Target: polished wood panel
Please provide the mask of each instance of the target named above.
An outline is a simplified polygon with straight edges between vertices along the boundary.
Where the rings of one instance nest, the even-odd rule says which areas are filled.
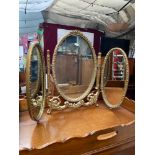
[[[129,68],[129,75],[131,79],[133,80],[135,80],[131,78],[134,78],[135,76],[135,59],[131,58],[128,58]]]
[[[108,80],[106,86],[107,87],[124,87],[124,81],[118,80]]]
[[[77,72],[78,68],[77,61],[77,55],[69,54],[71,55],[67,54],[69,55],[65,54],[67,55],[57,55],[56,62],[57,66],[56,64],[56,73],[57,81],[58,83],[62,83],[75,82],[76,84],[77,78]]]
[[[124,89],[119,87],[105,87],[104,90],[106,96],[108,101],[109,101],[110,104],[115,105],[119,103],[120,103],[122,97],[124,92]]]
[[[128,143],[127,143],[118,147],[115,147],[108,150],[97,153],[94,154],[97,155],[135,155],[135,151],[134,142],[130,142]]]
[[[44,114],[42,119],[38,124],[31,120],[27,112],[20,112],[20,145],[19,147],[21,155],[39,155],[41,154],[48,155],[52,154],[57,155],[67,155],[71,154],[75,155],[84,154],[97,154],[102,152],[106,152],[110,151],[114,152],[122,150],[125,148],[134,147],[134,113],[129,111],[125,108],[121,107],[114,110],[111,110],[104,106],[103,101],[98,101],[99,107],[92,106],[88,107],[82,107],[75,110],[71,109],[67,109],[62,111],[53,111],[51,115]],[[130,100],[125,99],[126,103],[130,104]],[[103,140],[98,137],[104,137]]]
[[[135,100],[135,59],[131,58],[128,59],[129,65],[129,83],[127,92],[126,96],[131,99]]]
[[[24,97],[19,98],[19,111],[22,112],[23,111],[27,111],[28,110],[27,99],[26,101],[26,96],[22,96]]]
[[[24,72],[19,72],[19,84],[23,85],[22,84],[24,85],[26,82],[26,73]]]
[[[92,76],[92,70],[93,72],[94,64],[93,59],[90,59],[82,58],[82,68],[81,66],[82,70],[81,81],[83,85],[87,85],[88,86],[90,84],[91,78],[90,76]]]
[[[60,75],[58,76],[57,77],[57,81],[60,83],[68,83],[79,84],[88,85],[90,83],[91,77],[89,76],[92,76],[92,72],[94,65],[93,59],[89,59],[83,58],[80,59],[80,62],[78,62],[78,55],[68,54],[69,55],[65,54],[67,55],[58,55],[56,59],[57,64],[61,64],[60,65],[56,65],[56,75]],[[81,68],[78,68],[79,67]]]

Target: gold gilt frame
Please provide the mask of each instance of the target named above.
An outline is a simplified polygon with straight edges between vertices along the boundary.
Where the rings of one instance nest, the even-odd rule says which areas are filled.
[[[91,92],[91,88],[92,89],[95,82],[95,81],[97,70],[96,56],[95,51],[93,47],[89,41],[86,36],[83,35],[83,33],[77,30],[73,30],[75,31],[72,31],[61,39],[56,46],[54,52],[53,56],[52,65],[53,79],[57,90],[60,95],[59,96],[55,96],[48,101],[49,106],[48,113],[51,113],[52,108],[53,109],[57,110],[61,110],[66,108],[68,107],[73,108],[77,108],[83,106],[88,106],[96,103],[99,93],[99,89],[97,89]],[[67,37],[71,37],[69,36],[79,36],[83,38],[86,42],[90,48],[92,52],[93,58],[94,66],[92,70],[92,78],[90,83],[87,89],[82,95],[78,97],[73,99],[67,96],[59,89],[57,81],[55,67],[56,69],[56,60],[58,47],[62,44]],[[61,95],[66,101],[65,100],[63,104],[60,98]],[[87,101],[89,102],[85,102],[84,99],[87,95]]]
[[[122,103],[124,99],[128,88],[129,76],[129,68],[128,59],[125,52],[120,48],[116,47],[114,48],[112,48],[107,54],[105,58],[102,66],[101,75],[101,89],[103,100],[104,100],[106,105],[110,108],[115,108],[119,107]],[[126,68],[125,73],[126,71],[125,81],[124,88],[124,92],[121,99],[119,103],[115,105],[112,105],[108,100],[105,93],[104,89],[106,81],[104,81],[104,74],[105,66],[110,55],[115,49],[116,51],[116,49],[121,51],[125,61]]]
[[[32,42],[30,45],[27,56],[26,69],[26,94],[27,98],[28,108],[29,113],[32,120],[39,121],[42,115],[44,110],[45,100],[46,93],[45,80],[45,68],[44,59],[43,55],[42,50],[38,42]],[[33,51],[35,47],[38,49],[38,53],[39,71],[39,77],[37,81],[37,87],[34,94],[31,93],[31,63],[33,52]],[[42,90],[42,96],[38,96],[37,94],[39,90],[40,87]],[[39,107],[39,111],[38,109]]]

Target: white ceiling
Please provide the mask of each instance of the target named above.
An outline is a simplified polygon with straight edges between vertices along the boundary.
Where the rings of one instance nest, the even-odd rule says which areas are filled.
[[[43,17],[41,13],[42,12],[29,12],[25,14],[24,12],[20,11],[19,14],[19,28],[20,36],[26,34],[32,34],[36,32],[38,28],[39,23],[45,22],[44,21]]]
[[[20,0],[20,11],[23,12],[21,17],[24,16],[25,12],[25,7],[27,8],[26,10],[26,14],[28,14],[34,12],[39,13],[42,11],[44,21],[50,23],[60,24],[65,25],[76,26],[84,28],[91,28],[96,29],[101,31],[105,31],[108,36],[117,36],[130,30],[134,28],[135,22],[135,15],[134,0],[130,2],[129,0],[27,0]],[[32,19],[28,18],[27,20],[35,21],[34,22],[34,25],[35,25],[41,21],[42,16],[38,16],[38,20],[33,20],[34,18],[33,16]],[[24,26],[23,19],[19,19],[22,20],[20,27],[30,27],[27,22]],[[28,31],[23,31],[23,33],[27,32]],[[33,26],[34,28],[33,24],[32,22],[32,28]],[[126,6],[123,8],[121,7]],[[123,25],[126,24],[125,26]]]

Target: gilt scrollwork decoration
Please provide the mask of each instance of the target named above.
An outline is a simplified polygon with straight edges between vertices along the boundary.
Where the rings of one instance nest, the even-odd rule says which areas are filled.
[[[74,102],[65,101],[62,106],[62,100],[61,102],[60,96],[56,96],[51,99],[49,99],[49,109],[47,110],[47,114],[51,114],[52,110],[62,110],[67,108],[71,108],[75,109],[80,107],[83,106],[89,106],[95,104],[96,104],[99,94],[99,91],[94,91],[90,93],[87,97],[87,101],[81,100],[77,102],[72,103]]]

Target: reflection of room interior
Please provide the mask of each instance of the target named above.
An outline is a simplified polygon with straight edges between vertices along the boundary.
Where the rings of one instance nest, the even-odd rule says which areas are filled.
[[[76,97],[81,95],[87,89],[91,79],[92,73],[93,63],[92,54],[85,40],[79,36],[69,36],[69,37],[65,39],[63,43],[59,46],[58,50],[58,54],[56,60],[56,73],[58,85],[63,92],[63,93],[73,97],[74,96]],[[89,69],[88,67],[89,65]]]
[[[115,105],[119,103],[120,103],[120,102],[122,98],[123,92],[124,94],[124,89],[120,87],[105,87],[104,92],[108,101],[112,104]]]
[[[134,56],[135,50],[134,46],[135,38],[135,1],[125,0],[69,0],[19,0],[20,13],[19,22],[19,39],[20,52],[19,75],[19,87],[20,91],[19,96],[19,154],[22,155],[135,155],[135,95],[135,61]],[[114,49],[108,59],[108,55],[113,47]],[[127,59],[123,58],[124,54]],[[110,104],[108,105],[106,98]],[[128,72],[129,74],[129,82],[128,79]],[[127,89],[127,92],[123,91]]]
[[[72,85],[83,85],[88,84],[91,78],[90,76],[91,74],[91,68],[93,68],[93,59],[88,59],[80,57],[77,55],[69,55],[65,54],[67,55],[58,55],[56,62],[56,63],[60,65],[56,65],[56,73],[58,80],[58,84],[64,84],[66,83]],[[78,59],[80,59],[81,60],[79,62]],[[86,66],[90,66],[89,68]]]
[[[125,65],[123,56],[120,52],[119,50],[115,50],[115,51],[112,52],[114,53],[111,53],[107,61],[108,61],[105,67],[106,68],[105,71],[106,72],[108,73],[104,73],[108,76],[105,78],[108,78],[110,80],[124,80],[125,78]]]
[[[110,103],[114,105],[118,104],[119,103],[120,103],[122,96],[124,92],[124,86],[125,82],[124,84],[125,81],[113,80],[108,80],[104,88],[104,92],[106,96],[106,97],[109,102]]]
[[[74,96],[77,90],[82,93],[87,89],[88,85],[90,82],[92,74],[93,63],[93,59],[86,58],[82,58],[82,56],[79,57],[79,55],[72,54],[68,54],[62,55],[63,54],[59,55],[58,56],[56,61],[56,63],[60,65],[56,65],[56,74],[59,87],[63,90],[65,94],[68,93],[74,94]],[[69,91],[73,89],[73,91],[72,91]],[[88,67],[89,65],[89,69]],[[75,90],[76,90],[75,92],[74,91]]]
[[[113,58],[112,63],[113,61],[112,66],[112,79],[115,80],[124,80],[125,76],[125,71],[124,73],[125,65],[123,56],[119,50],[115,50],[114,52],[113,50],[112,60]]]
[[[88,85],[79,85],[65,84],[60,84],[58,85],[62,92],[66,95],[70,97],[71,97],[75,98],[80,96],[85,92],[88,87]]]

